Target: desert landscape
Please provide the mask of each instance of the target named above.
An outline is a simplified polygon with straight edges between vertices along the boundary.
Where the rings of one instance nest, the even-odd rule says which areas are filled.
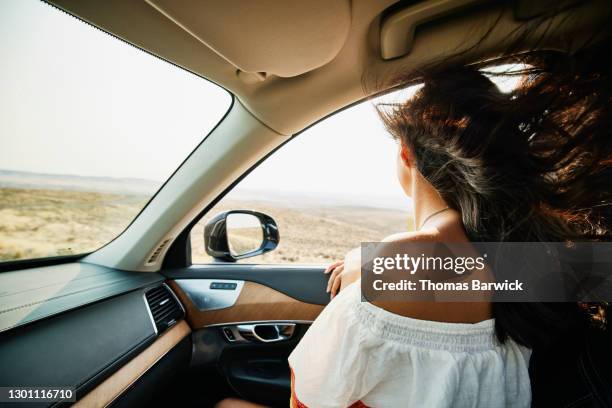
[[[9,177],[0,173],[0,261],[36,258],[90,252],[102,246],[122,232],[145,205],[151,196],[152,185],[143,186],[134,181],[122,183],[115,193],[107,191],[113,180],[66,180],[49,183],[25,175]],[[273,217],[279,226],[280,242],[276,250],[257,257],[240,260],[244,263],[282,263],[325,264],[342,258],[347,251],[365,241],[377,241],[392,233],[412,228],[410,214],[406,211],[349,204],[292,197],[280,199],[264,193],[242,197],[238,192],[223,200],[200,221],[191,232],[193,263],[206,263],[215,261],[204,251],[203,230],[205,222],[217,213],[233,209],[243,209],[263,212]],[[24,181],[20,186],[17,179]]]
[[[118,235],[132,220],[149,199],[145,196],[140,196],[94,192],[41,189],[0,188],[0,261],[16,260],[85,253],[97,249]]]
[[[236,209],[242,209],[262,212],[272,217],[278,225],[280,238],[279,246],[275,250],[257,257],[240,260],[241,263],[268,263],[326,264],[343,258],[347,251],[360,245],[360,242],[378,241],[390,234],[407,230],[413,227],[409,213],[398,210],[360,206],[334,205],[327,204],[318,206],[311,203],[301,204],[288,202],[245,200],[230,198],[222,201],[194,227],[191,233],[193,263],[204,263],[213,262],[212,258],[207,255],[204,249],[203,230],[206,221],[220,212]]]

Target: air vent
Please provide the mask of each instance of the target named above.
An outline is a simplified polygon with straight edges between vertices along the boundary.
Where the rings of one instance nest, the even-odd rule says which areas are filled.
[[[147,261],[147,265],[149,265],[154,264],[157,260],[159,256],[171,240],[171,238],[169,238],[165,240],[160,244],[158,246],[151,254]]]
[[[148,304],[152,319],[155,325],[158,334],[160,334],[184,317],[184,310],[172,291],[165,285],[165,284],[150,290],[145,293],[145,297]]]

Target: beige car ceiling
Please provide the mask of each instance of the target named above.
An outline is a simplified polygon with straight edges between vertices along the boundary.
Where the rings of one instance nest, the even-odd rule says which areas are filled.
[[[122,39],[217,83],[234,93],[251,113],[274,131],[287,135],[297,132],[329,114],[366,96],[362,84],[364,73],[371,77],[390,75],[404,69],[415,69],[461,50],[469,50],[464,56],[469,62],[498,56],[513,38],[519,25],[550,2],[518,1],[514,4],[464,0],[437,0],[404,2],[399,7],[394,0],[106,0],[50,0],[52,4]],[[547,27],[552,34],[542,48],[568,48],[567,38],[578,41],[590,27],[610,15],[606,1],[594,1],[571,8],[572,20],[559,15]],[[482,41],[483,37],[493,24],[496,28]]]

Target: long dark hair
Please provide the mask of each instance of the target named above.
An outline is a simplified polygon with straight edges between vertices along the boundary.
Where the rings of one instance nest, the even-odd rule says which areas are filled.
[[[515,57],[511,62],[517,65],[502,74],[520,76],[520,86],[505,94],[477,67],[463,66],[418,74],[424,86],[408,102],[378,107],[387,130],[413,154],[416,168],[436,189],[450,206],[460,212],[468,239],[475,241],[552,242],[609,240],[611,233],[609,217],[612,201],[612,85],[610,79],[611,66],[606,59],[608,41],[602,40],[573,54],[537,52]],[[493,303],[498,338],[503,342],[508,336],[529,347],[548,342],[563,331],[575,329],[583,320],[575,303]],[[414,79],[413,72],[398,81]]]

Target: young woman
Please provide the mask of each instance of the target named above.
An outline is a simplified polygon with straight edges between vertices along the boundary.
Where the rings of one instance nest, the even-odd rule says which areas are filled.
[[[604,216],[611,204],[612,168],[611,112],[612,90],[604,49],[591,48],[578,55],[546,55],[526,57],[521,75],[524,83],[509,94],[502,93],[478,68],[462,67],[422,76],[424,85],[410,101],[380,111],[385,124],[398,143],[398,178],[405,192],[413,199],[417,231],[395,235],[386,239],[399,242],[555,241],[607,240],[611,233]],[[359,279],[360,262],[354,250],[341,262],[329,266],[332,301],[320,315],[288,359],[292,372],[292,407],[529,407],[532,399],[529,370],[530,350],[548,346],[566,335],[585,329],[589,316],[575,303],[470,303],[392,302],[376,304],[361,301]],[[220,406],[252,406],[247,403],[226,400]]]

